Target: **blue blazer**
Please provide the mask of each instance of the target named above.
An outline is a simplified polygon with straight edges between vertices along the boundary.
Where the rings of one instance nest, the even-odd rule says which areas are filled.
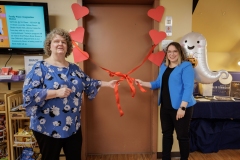
[[[191,63],[187,61],[184,61],[184,62],[177,66],[176,67],[171,73],[169,79],[169,83],[168,81],[171,102],[174,109],[178,109],[180,106],[182,101],[188,102],[187,108],[188,107],[193,106],[196,102],[196,101],[193,96],[194,84],[194,70]],[[162,84],[162,77],[167,67],[164,62],[160,68],[159,74],[156,80],[151,82],[150,81],[152,90],[161,88]],[[161,94],[160,92],[159,97],[158,105],[160,105],[160,98]]]

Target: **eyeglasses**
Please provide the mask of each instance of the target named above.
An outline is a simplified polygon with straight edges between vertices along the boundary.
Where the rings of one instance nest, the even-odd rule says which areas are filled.
[[[172,51],[167,51],[167,54],[178,54],[178,51],[176,50]]]

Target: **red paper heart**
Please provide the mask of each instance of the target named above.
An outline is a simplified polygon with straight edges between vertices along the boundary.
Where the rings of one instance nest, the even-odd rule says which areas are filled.
[[[73,3],[71,6],[73,12],[76,20],[78,20],[88,14],[89,14],[89,9],[87,7],[81,6],[77,3]]]
[[[147,14],[148,14],[148,16],[157,21],[160,22],[162,18],[164,11],[165,10],[163,6],[159,6],[154,9],[150,9]]]
[[[84,34],[85,31],[83,27],[80,27],[76,28],[76,30],[71,32],[70,33],[71,39],[80,43],[82,43],[83,42]]]
[[[73,54],[74,62],[77,63],[81,62],[88,59],[89,58],[89,54],[86,52],[81,50],[81,51],[76,47],[74,47],[73,50]]]
[[[156,45],[162,41],[162,40],[166,38],[166,33],[162,31],[158,32],[160,31],[154,30],[150,30],[149,33],[150,36],[155,45]]]
[[[161,65],[163,60],[164,60],[165,54],[165,52],[164,51],[160,51],[156,53],[152,53],[149,57],[148,60],[149,60],[158,66],[160,66]]]

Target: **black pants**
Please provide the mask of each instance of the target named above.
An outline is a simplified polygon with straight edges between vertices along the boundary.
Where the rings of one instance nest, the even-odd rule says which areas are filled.
[[[181,156],[181,160],[188,160],[190,148],[189,135],[189,130],[191,118],[192,117],[193,107],[190,107],[186,109],[184,117],[178,120],[176,120],[176,118],[177,110],[173,109],[167,109],[163,107],[161,107],[160,112],[160,116],[162,131],[163,136],[162,139],[162,160],[171,160],[171,153],[173,142],[173,133],[175,128],[177,136],[177,137],[179,144],[180,152]]]
[[[77,132],[77,133],[67,138],[56,138],[50,137],[35,131],[33,131],[35,137],[38,143],[40,150],[41,155],[42,153],[42,160],[59,160],[59,158],[62,147],[67,160],[81,160],[81,154],[82,138],[81,127]]]

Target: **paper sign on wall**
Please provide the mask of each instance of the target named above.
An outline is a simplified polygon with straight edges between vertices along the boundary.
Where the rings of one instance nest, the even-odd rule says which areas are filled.
[[[161,49],[165,51],[166,47],[172,42],[174,41],[172,40],[163,40],[162,43],[161,47],[163,48]]]
[[[168,36],[172,36],[172,17],[170,16],[166,16],[165,21],[165,31],[167,35]]]
[[[43,60],[43,56],[24,56],[25,71],[26,76],[31,70],[33,65],[37,62]]]

